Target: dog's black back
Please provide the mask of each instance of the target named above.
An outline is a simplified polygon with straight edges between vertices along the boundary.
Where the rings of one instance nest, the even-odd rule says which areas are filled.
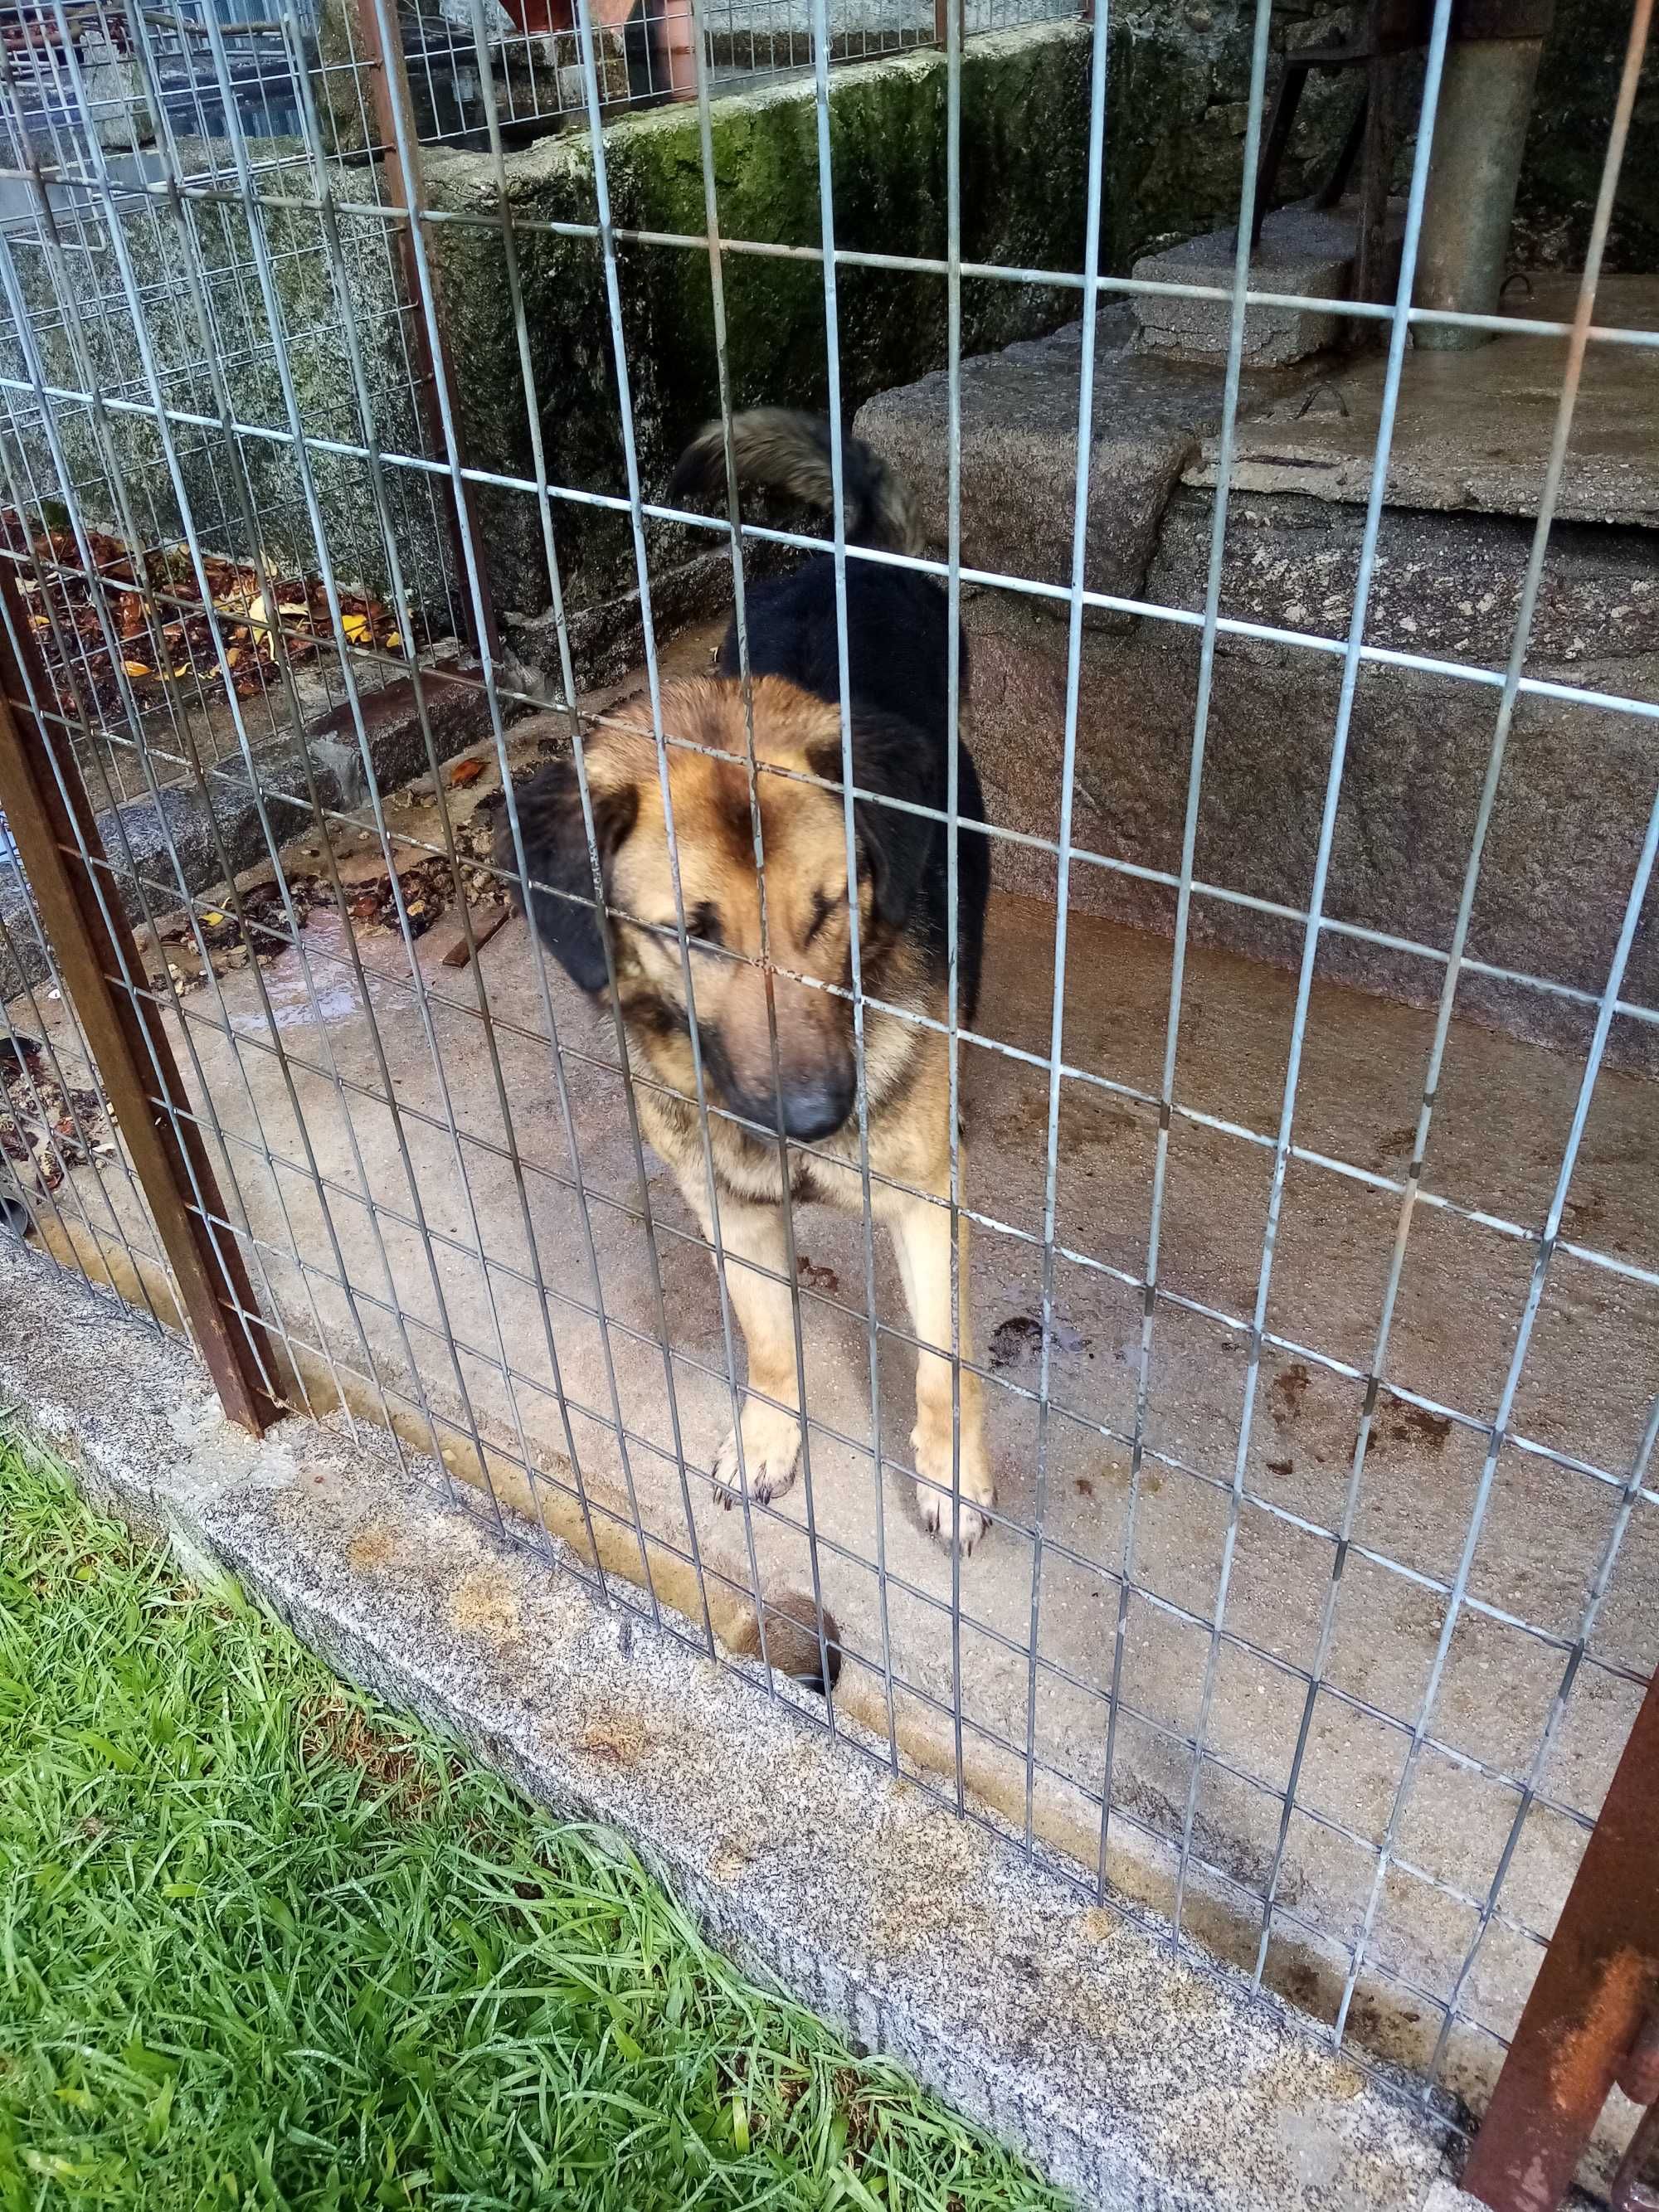
[[[851,714],[870,713],[913,729],[925,763],[922,802],[945,811],[948,793],[948,600],[934,580],[909,570],[854,561],[846,567],[846,611]],[[793,574],[751,585],[747,594],[748,647],[752,675],[780,677],[827,702],[839,703],[841,690],[834,566],[829,556],[813,556]],[[988,840],[969,825],[985,821],[981,791],[972,755],[958,737],[958,1014],[970,1026],[976,1016],[989,880]],[[920,883],[915,927],[944,972],[947,956],[948,832],[940,821]],[[718,672],[735,679],[740,672],[735,620],[720,650]],[[960,638],[959,695],[968,694],[966,636]]]

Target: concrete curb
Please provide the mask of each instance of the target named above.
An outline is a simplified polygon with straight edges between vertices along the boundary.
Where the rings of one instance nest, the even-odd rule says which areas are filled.
[[[1462,2201],[1444,2180],[1444,2137],[1432,2119],[1280,2021],[1223,1973],[1188,1964],[844,1744],[785,1709],[746,1668],[715,1663],[650,1620],[636,1591],[606,1607],[529,1547],[502,1543],[471,1492],[444,1501],[439,1465],[405,1475],[380,1432],[290,1419],[258,1443],[225,1423],[199,1361],[101,1292],[19,1247],[0,1243],[0,1395],[33,1439],[73,1463],[88,1495],[167,1540],[192,1573],[230,1572],[337,1669],[461,1740],[540,1802],[611,1827],[678,1893],[721,1948],[917,2075],[1091,2205],[1146,2211],[1451,2212]]]

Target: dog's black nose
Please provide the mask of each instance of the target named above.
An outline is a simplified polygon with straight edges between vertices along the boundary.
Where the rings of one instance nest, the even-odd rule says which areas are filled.
[[[854,1091],[851,1077],[844,1079],[835,1078],[784,1088],[782,1097],[784,1133],[790,1138],[808,1142],[828,1137],[842,1125],[853,1108]]]

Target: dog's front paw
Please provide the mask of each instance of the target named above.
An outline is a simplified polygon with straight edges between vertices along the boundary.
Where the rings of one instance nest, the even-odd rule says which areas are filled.
[[[800,1428],[797,1416],[750,1396],[742,1415],[742,1463],[740,1468],[737,1431],[728,1434],[716,1455],[713,1470],[715,1495],[728,1510],[741,1501],[745,1477],[750,1497],[762,1504],[785,1492],[794,1480],[800,1447]]]
[[[948,1427],[941,1437],[918,1425],[912,1437],[918,1477],[917,1493],[923,1525],[949,1549],[955,1537],[964,1556],[969,1555],[990,1528],[989,1510],[994,1502],[995,1492],[981,1441],[964,1431],[960,1439],[960,1534],[952,1529],[958,1504],[952,1495],[952,1448]]]

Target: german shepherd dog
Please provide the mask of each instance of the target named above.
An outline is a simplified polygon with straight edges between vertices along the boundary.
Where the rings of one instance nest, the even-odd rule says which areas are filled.
[[[749,1349],[740,1469],[757,1500],[777,1497],[795,1477],[801,1431],[783,1208],[787,1198],[861,1210],[849,908],[855,898],[865,994],[864,1042],[872,1206],[890,1227],[919,1351],[914,1444],[922,1521],[949,1546],[953,1528],[948,1059],[945,1033],[902,1018],[908,1010],[944,1025],[947,1010],[947,830],[943,819],[881,803],[890,798],[944,814],[951,744],[958,764],[958,1014],[971,1024],[978,997],[989,867],[980,781],[947,713],[948,600],[938,583],[911,570],[854,561],[845,576],[853,769],[857,860],[855,881],[848,881],[834,562],[817,554],[792,574],[751,586],[746,609],[768,947],[775,997],[775,1084],[735,621],[708,677],[663,686],[661,708],[698,1049],[711,1113],[706,1122],[730,1291]],[[556,760],[518,799],[534,927],[576,984],[601,999],[615,983],[645,1134],[674,1172],[706,1235],[714,1234],[658,751],[647,714],[606,727],[586,743],[586,769],[605,900],[600,915],[575,767]],[[827,511],[833,500],[828,422],[800,414],[759,410],[732,424],[738,478]],[[848,543],[917,553],[922,542],[908,489],[866,446],[849,440],[842,450]],[[960,1392],[960,1545],[966,1553],[987,1533],[994,1497],[977,1376],[963,1366]],[[678,462],[672,495],[707,497],[725,489],[724,436],[720,422],[707,425]],[[959,1352],[972,1358],[966,1222],[959,1225]],[[718,1451],[714,1476],[728,1504],[740,1474],[734,1435]],[[510,877],[516,868],[503,822],[496,861]]]

